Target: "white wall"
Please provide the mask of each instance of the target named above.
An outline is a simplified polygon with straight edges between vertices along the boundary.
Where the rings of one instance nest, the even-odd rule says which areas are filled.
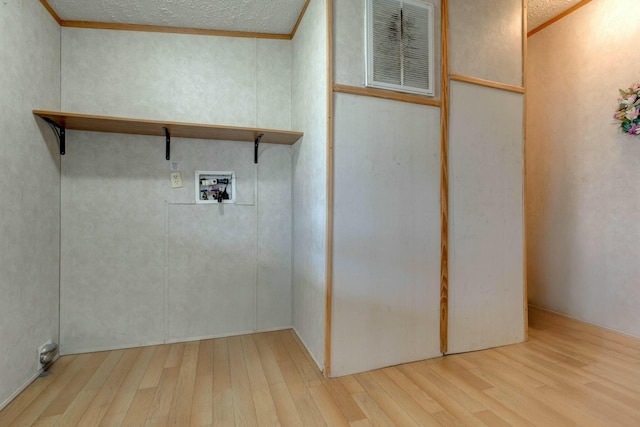
[[[522,0],[449,0],[449,33],[450,37],[449,44],[450,72],[518,86],[522,86]]]
[[[335,94],[335,183],[332,336],[331,375],[338,376],[431,357],[439,355],[440,207],[440,113],[438,108],[343,94]],[[365,27],[364,2],[336,0],[334,4],[335,83],[363,87],[365,80],[364,41]],[[439,21],[435,46],[439,45]],[[438,2],[435,16],[440,15]]]
[[[594,0],[551,26],[529,38],[527,164],[528,285],[530,302],[535,305],[563,313],[582,320],[640,337],[640,294],[638,290],[640,267],[640,140],[620,133],[612,117],[617,106],[618,90],[627,88],[640,78],[640,65],[629,49],[640,36],[640,27],[634,17],[640,15],[640,4],[633,0]]]
[[[5,181],[0,202],[0,268],[2,275],[0,283],[0,409],[37,374],[37,348],[49,339],[58,340],[60,176],[58,144],[50,128],[30,113],[34,109],[58,109],[60,105],[60,31],[58,25],[38,1],[6,0],[0,3],[0,61],[2,68],[0,75],[0,127],[2,131],[0,165]]]
[[[476,350],[519,342],[524,339],[523,236],[523,95],[452,81],[451,92],[449,176],[449,353],[456,353]]]
[[[173,190],[169,182],[170,163],[164,159],[164,138],[69,131],[66,155],[62,159],[62,179],[61,342],[65,353],[216,336],[291,326],[291,147],[262,144],[258,166],[253,164],[253,144],[172,138],[171,161],[179,161],[185,188]],[[75,112],[178,121],[291,129],[291,42],[281,41],[65,28],[62,32],[62,110]],[[237,182],[237,205],[194,205],[194,170],[235,170]]]
[[[523,95],[451,81],[449,146],[449,353],[469,351],[519,342],[524,339],[523,226]],[[484,0],[480,1],[450,0],[450,73],[492,80],[501,83],[522,85],[522,3],[514,0]]]
[[[335,183],[334,268],[332,355],[332,375],[337,376],[439,356],[440,207],[439,157],[440,113],[438,108],[336,93],[335,118]]]
[[[324,363],[325,322],[326,256],[326,161],[327,125],[326,64],[327,58],[326,39],[327,33],[326,0],[311,0],[293,41],[292,98],[292,129],[304,129],[305,135],[293,148],[293,324],[297,333],[320,368]]]

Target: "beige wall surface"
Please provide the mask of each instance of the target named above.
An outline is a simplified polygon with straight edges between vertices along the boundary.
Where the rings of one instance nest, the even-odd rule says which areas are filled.
[[[440,112],[438,108],[336,93],[335,122],[335,205],[332,358],[332,375],[338,376],[439,356],[440,223],[439,136]]]
[[[326,263],[326,178],[327,110],[326,39],[327,33],[326,0],[312,0],[296,33],[293,43],[292,99],[292,125],[294,129],[303,129],[306,135],[293,146],[293,323],[295,330],[320,368],[324,366],[325,331],[324,324],[325,317]]]
[[[60,166],[57,142],[50,128],[31,114],[32,109],[60,109],[60,28],[44,8],[37,1],[6,0],[0,3],[0,100],[0,127],[2,131],[0,165],[5,181],[2,186],[0,202],[0,339],[2,346],[0,353],[0,409],[38,373],[37,348],[50,339],[58,342],[60,179]]]
[[[522,0],[449,0],[450,34],[450,73],[464,75],[522,87]]]
[[[439,108],[351,95],[335,94],[335,174],[334,241],[333,262],[334,268],[332,322],[332,376],[338,376],[439,355],[439,280],[440,264],[439,151],[440,143]],[[365,75],[365,1],[334,0],[334,83],[364,87]],[[439,97],[440,51],[440,2],[436,1],[435,17],[436,93]]]
[[[450,86],[449,157],[449,353],[464,352],[514,343],[524,340],[524,232],[524,210],[523,95],[454,81]],[[449,0],[450,72],[512,85],[522,86],[522,14],[523,6],[521,0],[483,0],[477,1]]]
[[[640,37],[640,26],[635,18],[640,15],[640,3],[635,0],[595,0],[529,39],[528,88],[527,175],[527,216],[529,297],[532,304],[563,313],[582,320],[640,337],[640,291],[640,186],[640,137],[622,134],[612,118],[617,107],[618,89],[626,89],[640,80],[640,65],[634,53],[634,41]]]
[[[456,353],[476,350],[519,342],[524,339],[523,232],[523,95],[459,82],[452,82],[449,151],[449,353]]]
[[[258,166],[253,163],[253,143],[196,140],[173,138],[170,163],[164,159],[164,138],[87,132],[68,132],[67,155],[62,158],[61,339],[64,353],[209,337],[292,326],[291,313],[291,146],[261,145]],[[206,123],[290,129],[291,123],[291,41],[282,41],[66,28],[62,30],[62,110],[73,112]],[[195,205],[194,174],[195,170],[231,170],[236,172],[237,205]],[[169,179],[171,162],[178,162],[185,187],[172,190]]]

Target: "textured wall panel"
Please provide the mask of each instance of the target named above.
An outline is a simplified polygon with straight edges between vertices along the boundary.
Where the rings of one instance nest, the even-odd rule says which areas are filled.
[[[181,340],[197,337],[202,338],[255,330],[256,312],[255,300],[256,296],[256,220],[255,207],[224,205],[169,205],[168,266],[168,340]]]
[[[640,78],[640,65],[624,46],[640,37],[640,28],[635,21],[620,32],[619,24],[640,14],[640,3],[634,0],[598,0],[590,3],[529,39],[529,77],[527,155],[527,225],[529,296],[533,304],[631,335],[640,336],[640,295],[638,291],[640,270],[640,139],[621,133],[611,118],[617,106],[618,89],[627,88]]]
[[[165,34],[64,28],[62,45],[63,107],[68,111],[94,114],[240,126],[250,126],[289,130],[291,126],[291,42],[285,41]]]
[[[523,252],[523,95],[457,82],[451,82],[451,94],[449,178],[449,353],[456,353],[494,347],[522,341],[524,337]]]
[[[439,355],[439,312],[440,248],[439,109],[435,108],[355,96],[338,94],[336,98],[335,153],[335,209],[332,374],[338,376],[433,357]]]
[[[169,181],[170,163],[164,160],[164,138],[70,131],[63,166],[63,239],[62,278],[63,345],[66,352],[144,344],[169,339],[185,339],[244,331],[291,326],[291,204],[285,199],[291,195],[291,147],[272,148],[266,143],[260,147],[266,161],[253,165],[253,143],[172,139],[171,159],[180,163],[184,188],[171,190]],[[67,28],[63,30],[63,71],[62,110],[88,113],[234,125],[291,128],[291,42],[280,41],[78,29]],[[203,236],[193,237],[193,249],[181,235],[193,236],[198,209],[167,208],[167,203],[194,204],[194,170],[235,170],[237,182],[237,204],[246,206],[227,209],[224,221],[203,224]],[[216,236],[226,235],[226,223],[230,230],[242,230],[240,241],[227,241],[232,254],[236,243],[248,249],[249,261],[236,258],[234,270],[220,269],[215,276],[230,287],[224,288],[207,287],[208,267],[200,258],[183,254],[207,246],[213,250],[221,249]],[[238,295],[225,294],[226,307],[243,320],[223,323],[204,316],[206,299],[198,297],[200,286],[215,295],[234,290]],[[267,259],[274,274],[263,273],[266,282],[256,281],[258,259],[268,256],[264,251],[258,255],[257,246],[283,256]],[[179,264],[167,263],[167,254],[176,254]],[[267,206],[261,212],[256,188]],[[273,206],[270,200],[285,200],[281,205]],[[273,229],[285,229],[275,238]],[[263,313],[256,324],[256,312]],[[264,233],[255,230],[258,222]],[[170,276],[165,290],[166,271]],[[281,297],[287,288],[290,297]]]
[[[58,109],[60,105],[60,31],[58,25],[37,1],[6,0],[0,3],[0,110],[0,127],[2,131],[0,165],[4,179],[0,203],[0,301],[0,334],[3,344],[0,359],[0,407],[37,373],[37,348],[49,339],[58,340],[60,183],[59,160],[57,142],[48,126],[34,118],[30,111],[35,108]]]
[[[294,129],[304,129],[305,136],[293,146],[293,207],[294,217],[293,240],[294,249],[293,262],[293,323],[297,332],[318,364],[322,366],[324,358],[325,281],[326,219],[326,126],[327,118],[326,81],[326,0],[312,0],[293,41],[292,108],[292,124]]]
[[[513,85],[522,86],[522,2],[518,0],[449,0],[449,26],[450,42],[449,49],[449,72]]]

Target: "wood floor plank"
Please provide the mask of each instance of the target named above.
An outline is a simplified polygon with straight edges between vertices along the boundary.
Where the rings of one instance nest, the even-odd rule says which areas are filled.
[[[213,399],[213,356],[214,340],[205,340],[200,342],[196,371],[195,381],[193,395],[193,400],[191,408],[191,418],[190,425],[198,427],[203,426],[208,426],[213,424],[211,406]]]
[[[148,420],[168,418],[171,407],[180,369],[179,365],[184,354],[185,344],[171,344],[169,354],[172,354],[171,362],[165,364],[148,414]]]
[[[288,388],[286,384],[284,382],[271,385],[270,387],[280,424],[284,427],[295,427],[303,425],[295,404],[291,396]]]
[[[37,379],[0,413],[0,426],[165,426],[170,425],[207,427],[220,426],[344,426],[357,427],[434,425],[457,426],[570,426],[599,427],[640,425],[640,341],[535,309],[530,311],[530,339],[525,343],[488,350],[444,357],[333,379],[325,379],[295,333],[289,330],[243,336],[62,357],[50,368],[51,376]]]
[[[50,368],[47,376],[37,378],[4,409],[0,413],[0,426],[11,425],[11,422],[21,413],[36,399],[40,396],[45,389],[61,375],[64,371],[75,359],[76,355],[70,355],[59,358]]]
[[[185,343],[185,348],[179,371],[175,389],[168,418],[169,424],[179,426],[188,426],[190,423],[193,394],[196,376],[196,369],[198,360],[199,348],[200,343],[197,341]]]
[[[272,395],[256,345],[251,335],[245,335],[241,337],[241,342],[251,389],[258,425],[265,426],[278,426],[280,425]]]
[[[212,417],[214,425],[227,426],[235,426],[233,400],[233,393],[231,383],[230,363],[229,359],[228,338],[223,338],[214,341],[214,364],[213,387]]]
[[[140,426],[145,425],[150,408],[156,393],[156,388],[147,387],[138,389],[128,410],[123,421],[123,426]]]
[[[155,347],[145,347],[142,350],[127,375],[106,412],[101,422],[101,426],[117,425],[121,425],[124,418],[133,400],[150,360],[155,350]]]
[[[134,362],[138,357],[141,351],[140,347],[129,351],[125,351],[118,363],[111,372],[107,380],[101,388],[83,416],[79,423],[84,425],[99,426],[106,412],[119,390]]]
[[[313,400],[318,408],[327,426],[336,427],[349,427],[349,423],[335,403],[325,388],[321,384],[319,385],[310,387],[309,391]]]
[[[395,425],[400,425],[410,427],[419,425],[411,417],[395,400],[391,395],[386,392],[383,388],[379,386],[373,372],[364,372],[356,375],[356,378],[360,383],[367,393],[377,405]]]
[[[104,361],[109,353],[103,352],[90,354],[90,358],[82,368],[65,387],[65,392],[56,397],[42,414],[41,417],[46,417],[63,414],[87,383],[96,370]]]
[[[242,346],[241,338],[236,336],[228,338],[229,358],[235,422],[236,426],[256,426],[258,425],[251,387],[246,365],[244,353]]]
[[[34,424],[46,409],[65,389],[67,385],[90,359],[91,355],[85,354],[77,356],[69,366],[63,371],[64,375],[61,374],[52,381],[41,395],[30,403],[10,424],[19,425],[30,425]]]
[[[350,423],[367,418],[365,415],[351,396],[339,379],[332,379],[324,382],[323,385],[327,390],[328,394],[332,397],[335,403],[342,413],[346,420]]]
[[[139,388],[154,388],[158,386],[163,369],[168,357],[171,345],[161,345],[156,347],[152,359],[147,368],[139,386]]]

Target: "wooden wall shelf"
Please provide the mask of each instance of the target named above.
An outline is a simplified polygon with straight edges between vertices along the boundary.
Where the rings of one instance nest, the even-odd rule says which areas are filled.
[[[238,127],[189,123],[114,117],[37,110],[33,110],[33,114],[43,119],[52,125],[63,131],[63,138],[65,129],[89,131],[160,136],[167,137],[167,161],[169,156],[169,138],[173,137],[250,142],[255,142],[257,147],[258,142],[291,145],[298,141],[303,136],[303,132],[242,127]],[[63,143],[61,139],[61,154],[65,154]]]

